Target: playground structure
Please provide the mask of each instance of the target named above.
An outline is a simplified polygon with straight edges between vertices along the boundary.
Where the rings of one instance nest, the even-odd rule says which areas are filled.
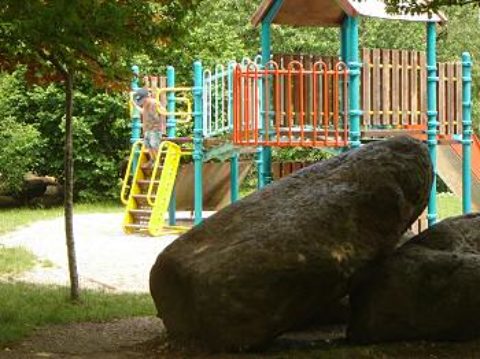
[[[232,142],[236,148],[257,147],[258,188],[268,185],[272,180],[271,147],[330,147],[339,151],[359,147],[362,143],[406,134],[426,142],[436,172],[458,193],[461,186],[463,213],[472,211],[472,146],[480,158],[480,144],[472,134],[471,109],[471,60],[468,53],[463,53],[461,63],[436,63],[436,24],[447,20],[441,15],[388,15],[382,1],[326,0],[318,1],[264,0],[251,20],[255,26],[261,25],[262,53],[253,60],[245,59],[204,70],[200,62],[194,62],[194,87],[175,87],[174,67],[168,67],[165,85],[158,85],[147,79],[144,83],[151,88],[161,88],[157,95],[159,113],[166,117],[168,144],[162,144],[165,154],[163,161],[156,159],[162,170],[157,179],[157,171],[148,176],[142,169],[142,150],[132,150],[131,165],[135,173],[129,196],[123,190],[122,195],[127,203],[124,226],[126,232],[138,230],[157,235],[162,231],[162,220],[169,202],[169,229],[183,231],[175,225],[175,200],[174,181],[178,165],[168,165],[168,157],[183,151],[176,143],[194,142],[192,155],[195,169],[194,198],[195,225],[202,221],[202,167],[205,143],[216,138],[218,143]],[[336,26],[341,28],[341,52],[339,57],[271,55],[270,30],[272,23],[302,26]],[[422,22],[426,22],[427,38],[426,53],[404,50],[364,49],[359,59],[358,29],[360,16]],[[176,122],[191,115],[194,120],[193,139],[175,139]],[[231,202],[238,200],[238,152],[233,151],[230,156],[231,170]],[[435,179],[428,206],[428,226],[437,222]],[[140,139],[140,109],[132,108],[132,144]],[[441,160],[450,155],[450,163],[456,166],[462,163],[461,181],[457,171],[437,165],[437,151]],[[480,162],[474,162],[474,181],[480,188]],[[133,91],[138,87],[138,68],[134,68]],[[187,92],[193,95],[193,111],[188,108]],[[177,111],[176,103],[186,103],[187,111]],[[143,222],[135,223],[135,216],[143,216]],[[160,214],[154,215],[156,205],[161,207]]]

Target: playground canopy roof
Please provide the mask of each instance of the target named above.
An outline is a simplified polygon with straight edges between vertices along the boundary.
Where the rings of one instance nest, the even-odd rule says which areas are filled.
[[[419,22],[444,22],[448,19],[442,14],[419,14],[411,15],[391,14],[387,13],[385,4],[380,0],[283,0],[276,14],[271,22],[279,24],[298,26],[340,26],[345,16],[362,16],[393,20],[401,20]],[[279,0],[264,0],[252,18],[252,22],[254,26],[258,26],[267,15],[272,6]]]

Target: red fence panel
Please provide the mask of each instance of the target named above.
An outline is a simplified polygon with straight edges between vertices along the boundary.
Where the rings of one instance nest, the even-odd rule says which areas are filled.
[[[288,146],[311,147],[344,147],[348,145],[348,69],[344,63],[338,62],[332,67],[321,60],[304,66],[304,62],[294,60],[283,66],[271,61],[261,68],[258,64],[237,65],[234,74],[233,96],[234,102],[234,129],[233,140],[236,145],[253,146],[263,145],[284,147]]]

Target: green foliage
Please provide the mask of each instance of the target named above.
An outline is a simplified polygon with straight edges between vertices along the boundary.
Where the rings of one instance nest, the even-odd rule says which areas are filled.
[[[360,47],[369,48],[400,49],[418,50],[423,51],[425,50],[425,24],[421,23],[396,21],[389,21],[370,18],[362,18],[362,21],[360,31]],[[397,30],[401,28],[401,37]]]
[[[17,193],[21,188],[25,173],[31,170],[38,162],[38,151],[42,144],[40,134],[34,126],[25,124],[24,118],[29,111],[28,97],[24,96],[25,90],[25,86],[21,79],[24,73],[24,69],[20,69],[11,75],[0,77],[0,114],[0,124],[2,129],[0,132],[0,161],[0,193]]]
[[[62,88],[57,85],[27,87],[24,77],[25,69],[19,69],[11,75],[0,76],[0,95],[3,100],[0,104],[0,121],[4,130],[0,133],[0,144],[5,150],[0,153],[0,163],[1,183],[5,191],[9,192],[20,188],[24,174],[31,170],[40,175],[51,175],[63,180],[64,118],[64,97]],[[102,90],[96,90],[85,81],[75,92],[74,132],[75,196],[80,199],[89,201],[105,199],[113,199],[118,197],[118,174],[121,161],[128,154],[129,140],[129,121],[126,109],[126,98],[118,93]]]
[[[299,161],[312,162],[324,160],[333,157],[335,154],[326,150],[322,149],[298,148],[295,147],[291,148],[284,148],[274,149],[272,155],[272,159],[278,161]]]
[[[161,40],[167,43],[170,37],[181,30],[179,24],[191,2],[187,0],[156,1],[140,0],[119,1],[115,0],[94,0],[76,1],[54,0],[46,2],[41,0],[28,0],[20,2],[13,0],[3,0],[0,15],[0,55],[0,63],[9,66],[18,62],[27,64],[36,70],[36,75],[44,78],[56,73],[65,78],[66,73],[84,74],[97,79],[114,79],[128,71],[124,64],[124,59],[130,57],[136,52],[154,51]]]
[[[73,192],[73,159],[78,169],[76,178],[79,188],[75,191],[80,198],[91,199],[99,193],[105,196],[112,195],[117,188],[115,184],[118,163],[122,156],[117,142],[127,143],[122,118],[119,96],[111,96],[88,88],[93,84],[105,87],[116,86],[128,71],[125,61],[138,52],[156,52],[159,42],[169,43],[169,38],[182,30],[179,24],[191,2],[187,0],[156,1],[140,0],[119,1],[115,0],[94,0],[76,1],[54,0],[48,2],[41,0],[28,0],[20,2],[13,0],[4,0],[0,12],[0,64],[3,69],[13,69],[20,63],[27,67],[28,80],[33,83],[42,82],[51,84],[45,88],[35,88],[27,99],[29,117],[21,121],[37,124],[40,132],[47,139],[37,171],[61,177],[60,165],[64,163],[66,208],[71,208]],[[73,87],[76,83],[87,84],[87,88],[75,93],[74,103],[71,102]],[[66,102],[62,98],[59,88],[52,84],[64,81]],[[22,116],[22,107],[17,105],[13,108],[18,118]],[[76,143],[72,150],[72,135],[74,131]],[[78,150],[75,160],[71,155]],[[77,106],[72,115],[73,103]]]
[[[86,321],[100,322],[120,318],[136,316],[154,315],[154,308],[149,294],[110,294],[102,292],[84,291],[81,304],[74,304],[67,301],[68,289],[62,287],[44,286],[20,283],[6,283],[0,282],[0,323],[0,346],[16,341],[29,334],[37,327],[47,325]]]
[[[473,4],[476,6],[480,5],[480,0],[432,0],[428,1],[418,0],[383,0],[387,5],[387,9],[392,12],[405,13],[409,13],[413,14],[417,13],[436,12],[440,10],[444,9],[445,6],[461,6]]]
[[[18,193],[22,186],[25,174],[34,167],[37,163],[38,158],[36,154],[42,143],[39,132],[31,125],[25,125],[17,122],[11,117],[0,118],[0,122],[2,129],[0,132],[0,163],[0,193]]]
[[[478,36],[479,16],[479,10],[477,6],[469,5],[471,6],[451,7],[445,9],[445,13],[448,17],[448,21],[446,25],[440,29],[438,36],[438,45],[437,43],[439,61],[461,61],[461,54],[466,51],[471,54],[473,61],[472,75],[473,75],[472,89],[473,109],[472,117],[474,121],[474,126],[478,132],[480,117],[480,103],[479,99],[480,87],[480,37]]]

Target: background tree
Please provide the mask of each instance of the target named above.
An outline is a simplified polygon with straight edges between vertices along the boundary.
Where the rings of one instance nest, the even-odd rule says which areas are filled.
[[[65,187],[65,227],[71,287],[71,299],[79,300],[79,289],[72,221],[73,213],[73,111],[74,81],[79,78],[92,78],[97,84],[105,86],[117,83],[128,70],[125,61],[136,51],[154,50],[159,41],[165,41],[180,30],[176,24],[188,4],[187,0],[170,1],[166,2],[134,0],[121,1],[113,0],[28,0],[24,1],[4,0],[0,12],[0,65],[5,69],[12,68],[19,63],[26,64],[31,74],[30,78],[46,81],[63,81],[65,93],[65,157],[64,167]]]
[[[427,1],[419,0],[384,0],[388,7],[390,11],[394,12],[405,13],[415,13],[436,12],[445,8],[446,7],[457,6],[470,5],[474,5],[478,7],[480,4],[480,0],[431,0]],[[366,0],[359,0],[364,1]]]

